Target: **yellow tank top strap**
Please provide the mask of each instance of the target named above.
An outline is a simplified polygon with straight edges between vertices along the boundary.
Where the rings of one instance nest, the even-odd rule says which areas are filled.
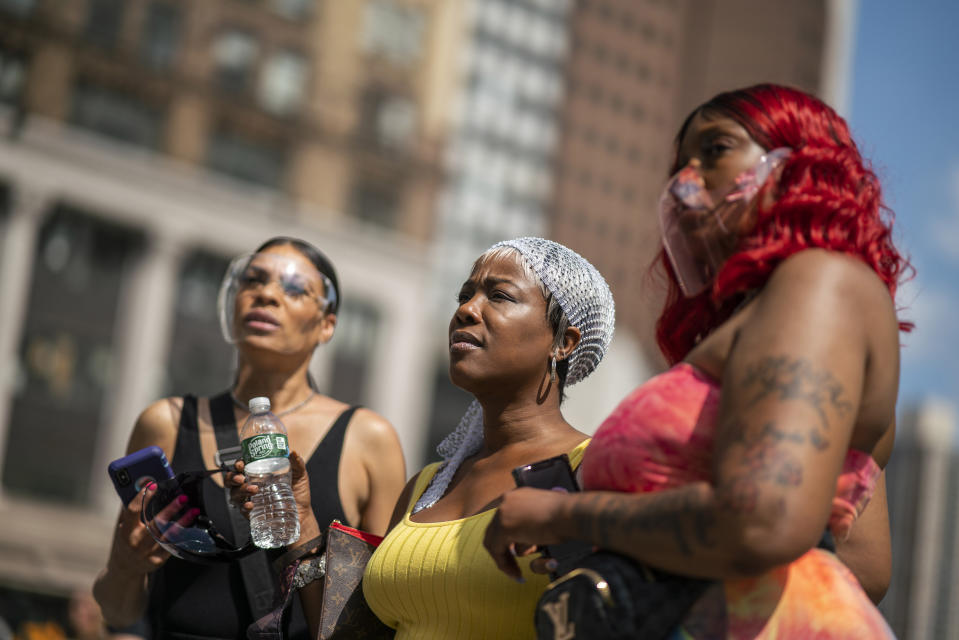
[[[444,462],[436,462],[428,465],[421,470],[418,476],[409,502],[407,506],[407,513],[410,513],[415,503],[427,488],[430,482],[442,466]],[[582,460],[585,451],[591,439],[587,438],[571,450],[568,454],[570,465],[575,472]]]
[[[571,451],[568,454],[570,465],[574,471],[576,470],[582,461],[586,449],[592,439],[588,438],[579,444]]]
[[[407,513],[411,512],[415,503],[427,488],[432,479],[444,463],[442,462],[436,462],[428,465],[419,472],[410,500],[407,506]]]

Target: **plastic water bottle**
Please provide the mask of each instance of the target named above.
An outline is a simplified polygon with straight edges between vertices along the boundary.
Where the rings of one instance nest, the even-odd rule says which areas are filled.
[[[291,486],[291,467],[288,459],[289,449],[286,428],[272,412],[269,397],[254,397],[249,402],[250,415],[241,429],[241,440],[245,475],[249,482],[258,486],[260,490],[252,497],[253,507],[250,517],[251,536],[255,545],[262,548],[276,548],[291,544],[300,538],[298,512]]]

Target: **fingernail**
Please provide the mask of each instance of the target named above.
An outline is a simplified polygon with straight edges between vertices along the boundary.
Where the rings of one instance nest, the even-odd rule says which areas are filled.
[[[545,564],[547,570],[551,572],[555,571],[558,567],[558,561],[555,559],[548,559]]]
[[[198,508],[192,508],[187,512],[187,516],[192,517],[194,517],[200,514],[201,510]]]
[[[176,498],[178,505],[182,505],[186,504],[189,500],[189,498],[185,495],[181,494]]]
[[[147,490],[154,491],[157,489],[157,485],[155,482],[151,482],[146,485]]]

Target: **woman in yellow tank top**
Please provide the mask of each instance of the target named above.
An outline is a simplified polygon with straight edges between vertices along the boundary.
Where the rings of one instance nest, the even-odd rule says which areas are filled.
[[[583,379],[595,368],[605,352],[613,331],[614,311],[613,299],[602,276],[585,259],[562,245],[538,238],[522,238],[496,244],[476,261],[457,298],[459,304],[449,326],[450,375],[453,382],[476,397],[456,431],[439,446],[445,461],[427,466],[410,481],[397,504],[390,531],[369,562],[362,586],[371,608],[388,625],[397,629],[396,640],[427,639],[534,638],[534,607],[549,578],[529,572],[528,559],[522,559],[523,577],[515,582],[500,572],[482,546],[483,534],[503,494],[515,487],[511,469],[566,452],[576,467],[589,439],[566,422],[559,410],[563,387]]]

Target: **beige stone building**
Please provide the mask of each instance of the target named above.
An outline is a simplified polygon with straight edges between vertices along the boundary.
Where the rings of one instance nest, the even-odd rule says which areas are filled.
[[[438,177],[437,164],[451,79],[450,26],[458,20],[458,2],[315,2],[311,0],[208,0],[202,3],[179,0],[83,0],[67,3],[48,0],[10,0],[0,27],[6,56],[28,61],[21,101],[26,111],[71,124],[198,166],[273,188],[324,210],[356,216],[424,241],[430,236],[432,203]]]
[[[431,277],[429,246],[447,112],[457,80],[455,52],[461,5],[437,0],[326,2],[310,0],[0,0],[0,296],[0,530],[0,618],[13,593],[62,595],[90,585],[106,556],[118,503],[106,473],[106,463],[122,454],[138,411],[163,394],[214,393],[229,384],[233,357],[219,335],[215,311],[218,282],[228,259],[279,233],[301,237],[321,247],[336,264],[344,294],[335,339],[318,351],[311,368],[322,389],[348,402],[363,404],[389,417],[400,433],[411,470],[420,464],[432,398],[434,338],[428,305]]]

